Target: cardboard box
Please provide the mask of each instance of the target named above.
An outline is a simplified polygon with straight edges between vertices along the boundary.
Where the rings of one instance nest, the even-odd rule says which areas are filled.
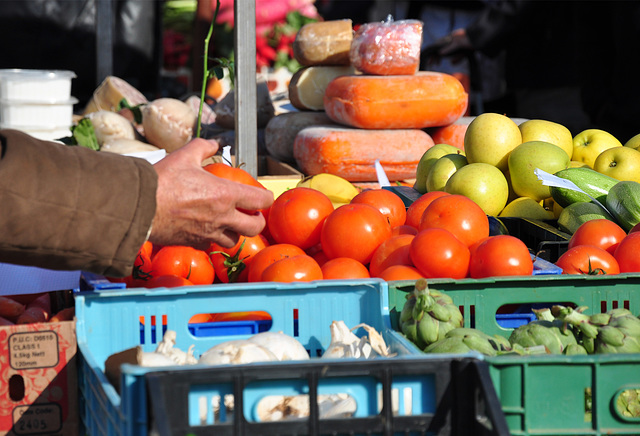
[[[78,435],[77,369],[76,364],[77,342],[76,338],[75,321],[62,321],[64,322],[30,324],[0,327],[0,372],[3,381],[0,390],[0,435],[13,435],[20,436],[41,434],[71,436]]]

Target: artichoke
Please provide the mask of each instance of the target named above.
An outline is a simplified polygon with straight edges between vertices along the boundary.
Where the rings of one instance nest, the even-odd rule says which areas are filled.
[[[495,356],[504,351],[509,351],[510,348],[507,343],[505,348],[506,339],[497,336],[493,337],[473,328],[456,328],[446,332],[445,337],[431,344],[423,350],[428,353],[452,353],[456,354],[469,352],[473,350],[489,356]]]
[[[574,309],[558,305],[553,307],[554,315],[565,323],[570,324],[580,331],[580,340],[588,353],[604,354],[617,353],[640,353],[640,320],[627,309],[619,308],[603,313],[594,314],[590,316],[583,313],[586,308],[584,306]]]
[[[539,319],[520,326],[513,330],[509,338],[509,342],[514,346],[517,345],[525,348],[540,346],[544,346],[548,353],[553,354],[587,354],[581,351],[577,340],[571,328],[559,320],[555,319],[551,320],[547,318],[548,312],[544,311],[544,317],[537,313]]]
[[[400,314],[399,325],[401,332],[411,341],[421,349],[444,338],[447,332],[463,325],[463,317],[459,309],[448,295],[438,291],[429,290],[426,279],[420,279],[416,281],[414,292],[407,294],[407,300]]]

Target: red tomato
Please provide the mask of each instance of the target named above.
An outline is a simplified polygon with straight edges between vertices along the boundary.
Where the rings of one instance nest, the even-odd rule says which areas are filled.
[[[190,286],[195,284],[183,277],[169,274],[170,275],[159,275],[152,278],[145,282],[144,287],[147,288],[172,287]]]
[[[398,226],[392,228],[392,236],[403,235],[416,235],[418,232],[417,228],[411,226],[404,224],[406,225],[402,225]]]
[[[320,240],[321,230],[325,219],[334,209],[332,202],[324,193],[314,189],[303,187],[295,187],[284,192],[276,198],[270,209],[268,224],[269,232],[276,243],[286,243],[298,246],[304,250],[318,244]]]
[[[626,273],[629,272],[640,272],[640,252],[640,232],[636,232],[630,233],[620,242],[614,253],[615,258],[619,264],[620,272]]]
[[[580,245],[593,245],[604,249],[613,255],[620,241],[628,235],[617,223],[607,219],[594,219],[584,223],[574,232],[569,241],[568,248]]]
[[[264,311],[241,311],[237,312],[223,312],[210,314],[213,322],[229,321],[252,320],[268,320],[272,319],[270,314]]]
[[[327,218],[321,232],[321,242],[323,250],[329,259],[340,257],[349,257],[359,261],[364,264],[368,264],[376,248],[385,240],[391,236],[391,227],[382,213],[371,205],[355,203],[341,206],[334,210]]]
[[[143,254],[150,258],[152,257],[154,250],[153,244],[149,241],[146,241],[142,246],[139,251],[139,254]]]
[[[533,272],[533,262],[529,251],[526,245],[519,239],[513,236],[507,235],[497,235],[486,238],[470,249],[471,254],[469,270],[470,277],[475,278],[502,276],[531,275]]]
[[[391,191],[381,188],[376,189],[367,189],[362,191],[352,198],[350,204],[359,203],[368,204],[379,210],[387,219],[392,228],[401,225],[405,224],[407,214],[405,204],[399,196]]]
[[[269,245],[266,237],[260,234],[252,237],[241,236],[238,242],[234,247],[228,248],[223,247],[215,243],[211,243],[209,251],[209,255],[217,278],[223,283],[236,282],[246,282],[248,278],[248,267],[253,259],[254,255]]]
[[[469,248],[448,230],[440,228],[429,228],[419,232],[412,241],[410,247],[410,256],[414,265],[421,274],[426,278],[449,278],[458,279],[465,278],[468,274],[470,255]]]
[[[321,267],[317,263],[312,257],[305,254],[295,256],[287,257],[272,263],[263,270],[261,277],[261,281],[268,282],[306,282],[316,280],[322,280],[323,278]]]
[[[268,266],[277,261],[285,258],[305,254],[305,252],[300,248],[291,244],[274,244],[266,247],[254,255],[251,264],[248,268],[248,282],[257,282],[261,281],[261,277],[263,272]]]
[[[208,254],[205,251],[186,246],[165,246],[153,257],[152,262],[153,276],[170,275],[176,275],[187,279],[194,284],[212,284],[214,279],[215,274],[214,269]]]
[[[407,216],[405,224],[418,229],[420,224],[420,221],[424,211],[429,204],[436,199],[450,194],[443,191],[432,191],[422,195],[407,208]]]
[[[462,195],[455,194],[440,197],[434,200],[424,211],[420,221],[419,230],[423,230],[431,228],[441,228],[449,231],[468,247],[483,238],[489,236],[489,221],[487,216],[480,206],[472,200]]]
[[[239,167],[235,167],[219,162],[209,164],[203,167],[206,171],[218,177],[239,183],[261,188],[267,189],[247,171]],[[260,211],[267,222],[268,220],[269,208]]]
[[[374,252],[369,265],[369,272],[372,277],[379,277],[381,272],[390,266],[395,265],[404,265],[413,266],[410,256],[410,244],[416,235],[400,235],[393,236],[381,243],[379,247]]]
[[[355,259],[344,257],[336,258],[327,261],[321,266],[322,274],[324,279],[356,279],[369,278],[370,276],[368,269],[361,263]]]
[[[579,245],[569,249],[554,263],[563,270],[563,274],[586,274],[590,275],[605,274],[617,274],[621,271],[618,263],[614,256],[605,250],[599,247],[588,245]]]
[[[640,223],[639,223],[635,225],[634,225],[628,233],[630,233],[639,232],[640,230]]]
[[[222,163],[217,162],[204,166],[203,168],[210,173],[218,177],[219,177],[236,182],[266,189],[263,185],[259,182],[247,171],[239,167],[235,167]]]
[[[416,268],[411,266],[405,265],[392,265],[380,273],[379,278],[380,278],[386,281],[409,280],[416,280],[424,277]]]

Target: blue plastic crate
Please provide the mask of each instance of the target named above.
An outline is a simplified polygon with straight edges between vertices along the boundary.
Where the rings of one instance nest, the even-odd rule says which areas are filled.
[[[436,406],[445,389],[436,382],[436,368],[452,364],[452,357],[431,366],[426,363],[430,358],[420,354],[405,338],[392,330],[389,318],[387,283],[377,279],[363,280],[328,280],[306,283],[253,283],[175,288],[108,290],[75,293],[78,345],[81,357],[79,366],[80,414],[88,435],[147,435],[152,421],[148,413],[150,405],[145,378],[151,374],[168,368],[146,368],[123,364],[119,390],[109,383],[104,373],[104,362],[111,354],[140,345],[144,351],[153,351],[161,339],[160,335],[152,335],[152,329],[145,329],[142,345],[140,333],[140,316],[149,326],[151,319],[166,321],[166,328],[176,331],[177,348],[185,350],[193,344],[196,357],[216,344],[229,340],[246,338],[251,335],[196,336],[189,330],[188,321],[194,314],[260,310],[268,312],[272,319],[271,331],[281,331],[297,338],[315,359],[322,354],[330,342],[330,323],[335,320],[343,320],[350,328],[364,322],[380,331],[396,357],[371,360],[373,366],[393,366],[394,359],[418,359],[418,372],[387,381],[384,390],[380,381],[362,380],[352,377],[332,381],[322,388],[337,393],[347,390],[363,408],[370,400],[371,388],[379,395],[391,388],[402,393],[413,387],[414,394],[408,401],[405,395],[396,401],[393,411],[424,423],[433,418]],[[190,387],[188,404],[180,406],[184,417],[200,416],[201,398],[221,393],[230,387],[206,385]],[[275,381],[264,383],[265,392],[299,392],[307,395],[309,387],[291,382]],[[176,372],[189,371],[195,378],[224,371],[239,365],[213,367],[198,365],[194,367],[168,367]],[[283,368],[294,368],[296,363],[274,362],[259,364],[240,365],[251,375],[254,367],[262,375]],[[331,360],[312,360],[304,364],[330,369]],[[258,398],[248,394],[243,399],[255,405]],[[227,422],[215,427],[219,431],[230,426]],[[384,419],[379,415],[362,420]],[[345,385],[361,383],[359,388]],[[221,434],[246,434],[234,432]],[[361,328],[356,334],[365,333]]]

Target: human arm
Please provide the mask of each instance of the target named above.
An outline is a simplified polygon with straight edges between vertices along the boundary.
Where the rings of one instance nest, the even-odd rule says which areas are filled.
[[[153,166],[144,160],[38,140],[19,131],[3,129],[0,133],[0,230],[0,262],[64,270],[85,270],[108,276],[123,276],[130,273],[137,253],[147,236],[156,243],[204,246],[211,240],[227,246],[238,240],[238,232],[249,236],[260,232],[264,226],[264,218],[258,214],[240,212],[235,209],[255,210],[267,208],[273,201],[273,194],[267,190],[236,184],[214,176],[202,169],[201,162],[216,152],[217,144],[201,139],[196,139]]]

